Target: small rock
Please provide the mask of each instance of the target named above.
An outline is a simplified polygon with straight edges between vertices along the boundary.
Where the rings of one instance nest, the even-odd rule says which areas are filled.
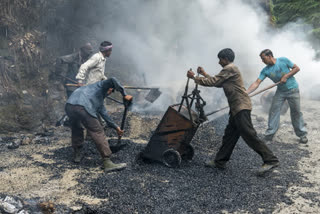
[[[23,206],[22,202],[18,199],[17,200],[12,197],[8,196],[4,199],[4,203],[5,202],[9,203],[13,205],[18,209],[19,209],[19,210],[23,208]]]
[[[21,144],[21,140],[19,139],[15,139],[13,142],[8,145],[8,149],[15,149],[19,148],[19,147]]]
[[[17,213],[18,214],[31,214],[29,212],[25,210],[22,210]]]
[[[39,206],[44,213],[49,213],[47,214],[51,213],[54,213],[55,209],[55,207],[53,203],[49,201],[47,202],[43,202],[39,203]]]
[[[9,203],[4,201],[0,201],[0,210],[2,209],[3,211],[10,214],[17,213],[18,211],[18,209],[13,205]]]
[[[33,140],[29,137],[27,136],[25,137],[24,137],[21,144],[23,145],[27,145],[31,143],[32,141]]]

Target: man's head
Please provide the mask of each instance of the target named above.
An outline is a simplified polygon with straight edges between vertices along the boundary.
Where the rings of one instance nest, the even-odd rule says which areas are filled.
[[[261,51],[260,55],[262,62],[266,64],[267,65],[274,65],[275,63],[275,59],[274,59],[272,51],[270,49],[266,49],[262,51]]]
[[[110,56],[112,52],[112,43],[107,41],[103,41],[100,45],[99,49],[100,51],[104,56],[105,57],[110,57]]]
[[[222,49],[218,54],[219,62],[219,64],[223,67],[233,62],[235,58],[235,55],[232,49],[228,48],[224,48],[226,49]]]
[[[81,58],[85,61],[87,60],[92,53],[93,52],[93,48],[91,44],[90,43],[86,43],[84,46],[80,47],[80,52]]]

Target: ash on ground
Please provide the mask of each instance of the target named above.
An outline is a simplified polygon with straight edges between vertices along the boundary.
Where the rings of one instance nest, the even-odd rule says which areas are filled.
[[[135,160],[136,156],[146,145],[153,131],[161,119],[162,115],[145,114],[129,112],[124,140],[128,144],[125,148],[112,156],[113,162],[128,162],[127,170],[105,174],[101,169],[101,160],[93,143],[88,141],[85,145],[85,156],[80,164],[73,164],[72,159],[72,149],[70,145],[70,131],[67,127],[49,128],[47,132],[54,132],[53,136],[49,134],[27,136],[32,139],[38,136],[38,140],[30,140],[28,144],[22,144],[15,149],[9,149],[8,145],[17,138],[25,138],[26,134],[22,134],[14,137],[6,136],[1,136],[0,151],[0,191],[3,196],[17,197],[22,201],[34,201],[38,203],[49,201],[55,205],[55,213],[236,213],[320,213],[320,207],[319,180],[320,176],[318,155],[319,149],[319,124],[320,114],[316,107],[320,103],[315,101],[306,101],[303,110],[305,119],[308,124],[309,136],[309,143],[305,145],[299,144],[298,139],[294,134],[289,114],[282,116],[280,129],[272,142],[267,144],[281,161],[280,167],[263,177],[256,176],[256,171],[262,164],[260,157],[247,146],[243,141],[239,140],[226,170],[218,170],[205,168],[204,163],[214,157],[221,143],[224,128],[227,124],[228,114],[224,114],[201,126],[193,139],[192,144],[195,150],[195,155],[192,161],[183,162],[180,168],[175,169],[166,167],[160,163],[146,164],[137,164]],[[258,134],[263,134],[267,124],[267,115],[262,113],[258,106],[254,108],[252,119]],[[112,112],[111,116],[119,123],[121,119],[121,110]],[[116,133],[108,128],[106,132],[108,137],[116,138]]]

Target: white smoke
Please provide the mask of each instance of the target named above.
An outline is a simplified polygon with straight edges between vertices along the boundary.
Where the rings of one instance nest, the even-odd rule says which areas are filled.
[[[298,65],[302,69],[296,76],[303,95],[307,95],[311,86],[320,83],[320,76],[317,72],[320,64],[314,60],[315,51],[307,40],[307,34],[298,25],[292,24],[280,29],[274,29],[270,26],[268,14],[258,7],[240,0],[188,0],[184,1],[178,0],[132,0],[114,2],[114,13],[122,14],[119,20],[106,21],[108,28],[99,29],[101,40],[109,40],[114,43],[115,51],[120,48],[122,55],[122,60],[132,62],[134,66],[133,70],[145,73],[148,84],[168,88],[167,93],[171,95],[178,92],[181,94],[186,80],[186,71],[192,67],[194,71],[201,64],[210,75],[216,74],[222,69],[218,63],[217,53],[224,48],[232,48],[236,55],[235,63],[240,69],[247,87],[256,80],[261,70],[265,65],[260,61],[259,53],[266,48],[271,49],[276,57],[285,56]],[[205,92],[203,96],[209,103],[208,109],[215,109],[215,100],[223,90],[214,88],[206,89],[200,88]],[[173,100],[165,97],[156,102],[151,108],[162,107],[172,104]],[[265,80],[261,87],[271,84],[270,80]]]

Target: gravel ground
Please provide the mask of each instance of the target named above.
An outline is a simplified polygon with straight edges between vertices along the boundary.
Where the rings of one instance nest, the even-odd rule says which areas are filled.
[[[72,163],[72,150],[69,144],[69,131],[65,128],[59,128],[55,130],[55,136],[50,138],[50,142],[26,145],[14,150],[8,150],[5,143],[0,143],[0,171],[1,181],[0,194],[17,196],[24,200],[45,201],[52,201],[56,206],[56,213],[187,213],[320,213],[319,204],[320,200],[319,185],[320,171],[318,153],[319,123],[320,115],[317,110],[318,102],[308,101],[304,108],[305,118],[308,124],[309,134],[309,145],[301,145],[294,135],[288,114],[282,117],[280,129],[273,142],[267,144],[279,158],[282,165],[262,178],[255,175],[262,162],[260,158],[241,139],[238,143],[226,170],[209,169],[204,167],[204,163],[214,156],[221,143],[221,139],[228,117],[225,113],[200,127],[192,142],[195,149],[195,155],[192,161],[182,163],[181,167],[176,169],[168,168],[159,163],[149,164],[137,164],[134,160],[136,156],[144,147],[150,136],[151,130],[155,128],[159,121],[160,117],[145,116],[137,114],[129,114],[127,129],[129,134],[124,138],[128,145],[121,151],[113,155],[114,162],[126,162],[130,165],[126,170],[105,174],[100,169],[101,161],[93,143],[86,143],[85,157],[79,165]],[[258,133],[263,133],[266,127],[267,115],[261,113],[258,107],[253,112],[253,121]],[[113,113],[114,118],[119,118],[121,113]]]

